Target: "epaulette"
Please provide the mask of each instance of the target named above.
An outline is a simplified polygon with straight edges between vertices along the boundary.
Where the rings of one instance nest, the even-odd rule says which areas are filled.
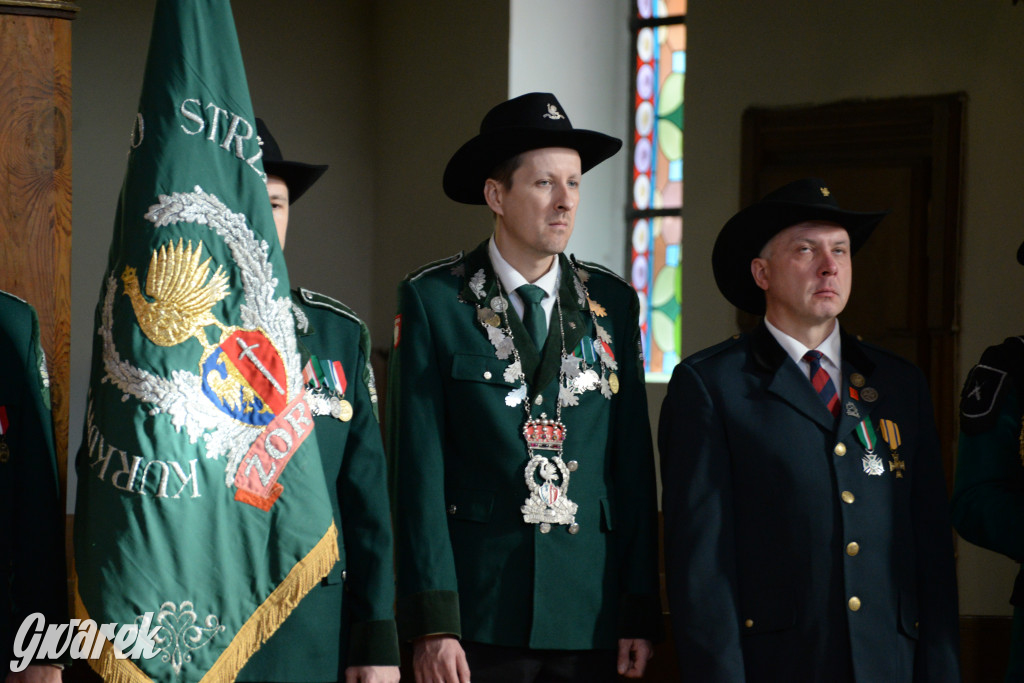
[[[454,255],[428,263],[408,273],[404,279],[410,281],[414,281],[422,276],[441,268],[455,264],[464,257],[465,253],[463,250]]]
[[[699,351],[684,359],[683,362],[691,364],[703,361],[731,348],[738,343],[742,339],[744,335],[738,334],[716,344]]]
[[[978,364],[972,368],[962,389],[960,405],[960,427],[963,432],[970,435],[977,434],[993,428],[998,418],[1000,407],[1008,387],[1013,386],[1019,396],[1024,397],[1024,337],[1009,337],[1000,345],[989,347],[983,354]]]
[[[576,258],[575,255],[571,255],[570,260],[575,268],[581,268],[589,272],[599,272],[615,279],[629,287],[631,287],[630,283],[617,273],[600,264],[593,262],[583,261]]]
[[[28,304],[27,301],[9,292],[0,289],[0,295],[2,295],[23,304]]]
[[[329,310],[352,320],[362,326],[363,322],[351,308],[333,298],[323,294],[300,287],[298,291],[303,302],[314,307]]]

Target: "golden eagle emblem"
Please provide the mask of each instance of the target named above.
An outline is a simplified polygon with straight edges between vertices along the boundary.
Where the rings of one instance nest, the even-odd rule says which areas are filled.
[[[184,247],[182,238],[175,244],[164,244],[151,256],[146,279],[146,294],[152,301],[147,300],[140,291],[136,269],[128,265],[122,273],[125,294],[129,297],[140,328],[149,339],[158,345],[167,347],[176,345],[193,336],[205,347],[210,345],[203,328],[212,325],[219,327],[222,337],[229,331],[211,314],[211,308],[229,293],[228,278],[220,265],[210,277],[210,258],[200,263],[202,241],[193,252],[191,241]]]

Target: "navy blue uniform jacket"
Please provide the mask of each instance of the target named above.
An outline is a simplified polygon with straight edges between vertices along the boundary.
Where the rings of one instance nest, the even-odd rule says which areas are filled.
[[[842,334],[841,416],[834,420],[802,371],[761,324],[755,331],[689,357],[675,369],[660,418],[659,430],[666,534],[666,575],[675,641],[685,681],[959,681],[957,602],[951,529],[932,407],[923,374],[907,360]],[[881,474],[867,474],[864,448],[855,431],[863,419],[871,419],[877,438],[875,453],[885,466]],[[902,443],[893,448],[881,438],[880,420],[895,422]]]

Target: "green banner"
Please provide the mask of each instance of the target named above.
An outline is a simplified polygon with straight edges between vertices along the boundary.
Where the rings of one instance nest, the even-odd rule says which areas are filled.
[[[228,681],[338,559],[336,535],[303,384],[285,267],[268,201],[255,122],[229,0],[158,0],[138,113],[132,128],[127,170],[117,209],[108,265],[99,296],[85,437],[76,462],[79,481],[74,529],[81,617],[101,623],[140,624],[157,656],[126,658],[109,641],[93,666],[106,680]]]

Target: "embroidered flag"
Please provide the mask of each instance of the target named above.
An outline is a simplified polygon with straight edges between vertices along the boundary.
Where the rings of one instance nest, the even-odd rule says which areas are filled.
[[[151,629],[158,657],[119,660],[108,641],[93,666],[107,681],[232,681],[248,659],[339,559],[336,535],[305,390],[286,273],[269,206],[254,118],[229,0],[157,0],[151,42],[106,271],[95,316],[96,332],[85,434],[77,460],[78,484],[75,537],[79,616],[101,623],[134,624],[153,613]]]

